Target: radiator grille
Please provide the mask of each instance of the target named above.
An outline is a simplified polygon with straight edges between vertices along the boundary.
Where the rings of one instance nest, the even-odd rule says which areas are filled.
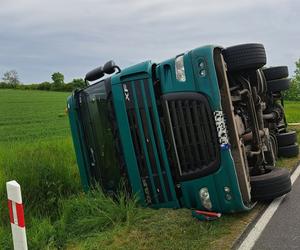
[[[164,114],[167,118],[169,130],[169,140],[173,146],[173,149],[169,151],[169,158],[171,158],[172,165],[176,167],[177,176],[181,179],[190,179],[207,175],[217,170],[219,166],[219,145],[217,137],[216,128],[213,117],[213,113],[205,96],[199,93],[188,93],[174,93],[165,95],[162,97],[164,105]]]
[[[141,182],[143,186],[146,201],[149,205],[163,203],[172,201],[176,199],[175,194],[171,192],[171,183],[172,181],[170,172],[168,173],[167,158],[164,162],[162,154],[161,142],[159,138],[158,128],[160,125],[158,115],[155,118],[155,100],[150,99],[154,94],[152,86],[147,79],[127,82],[122,84],[125,98],[127,116],[130,128],[130,130],[140,174]]]

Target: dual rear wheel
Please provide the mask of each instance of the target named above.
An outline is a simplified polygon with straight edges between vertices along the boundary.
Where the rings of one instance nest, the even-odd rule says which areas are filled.
[[[287,66],[279,66],[275,67],[272,67],[264,69],[263,70],[264,75],[267,82],[267,87],[269,92],[273,93],[287,90],[290,86],[291,82],[289,78],[288,77],[289,75]]]
[[[267,88],[269,93],[274,93],[283,91],[287,90],[290,86],[291,82],[289,78],[286,78],[289,76],[288,67],[286,66],[279,66],[275,67],[272,67],[264,69],[263,70],[264,75],[267,82]],[[297,136],[295,131],[288,132],[279,132],[276,137],[278,144],[278,157],[296,157],[299,153],[299,148],[297,142]]]
[[[289,132],[281,133],[276,135],[277,140],[278,144],[278,153],[279,157],[294,157],[298,155],[299,153],[299,147],[297,141],[297,135],[295,131],[291,131]]]

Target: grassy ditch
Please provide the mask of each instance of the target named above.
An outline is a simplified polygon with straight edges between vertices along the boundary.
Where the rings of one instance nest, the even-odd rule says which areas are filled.
[[[67,117],[64,112],[67,93],[34,91],[0,90],[0,246],[0,250],[12,249],[9,220],[6,202],[5,182],[14,178],[21,184],[25,206],[25,216],[29,249],[229,249],[233,242],[245,227],[260,210],[260,205],[248,213],[235,214],[222,216],[219,220],[210,222],[200,222],[192,218],[190,210],[186,209],[152,209],[139,207],[134,197],[128,197],[121,192],[116,200],[105,197],[99,189],[86,194],[82,193]],[[298,159],[280,160],[279,165],[292,168],[298,160]],[[295,110],[292,103],[287,103],[288,118]],[[296,127],[299,140],[300,127]]]

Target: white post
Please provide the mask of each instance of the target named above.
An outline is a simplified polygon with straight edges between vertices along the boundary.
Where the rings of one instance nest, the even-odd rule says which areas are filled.
[[[22,202],[21,189],[20,185],[15,181],[14,180],[6,183],[8,200],[8,204],[13,239],[14,250],[28,250],[27,243],[24,215],[24,211]]]

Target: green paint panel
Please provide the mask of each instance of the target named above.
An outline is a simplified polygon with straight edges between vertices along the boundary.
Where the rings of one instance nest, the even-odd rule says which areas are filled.
[[[184,54],[184,62],[186,78],[185,82],[177,81],[175,74],[175,57],[171,59],[164,61],[158,65],[157,70],[156,70],[159,78],[161,81],[161,89],[163,94],[178,92],[200,92],[206,95],[211,105],[213,110],[219,110],[221,107],[220,94],[219,92],[217,76],[215,71],[214,66],[213,56],[214,46],[207,46],[195,49]],[[205,75],[203,76],[200,75],[201,70],[205,70]],[[204,65],[202,69],[200,67],[200,62]]]

